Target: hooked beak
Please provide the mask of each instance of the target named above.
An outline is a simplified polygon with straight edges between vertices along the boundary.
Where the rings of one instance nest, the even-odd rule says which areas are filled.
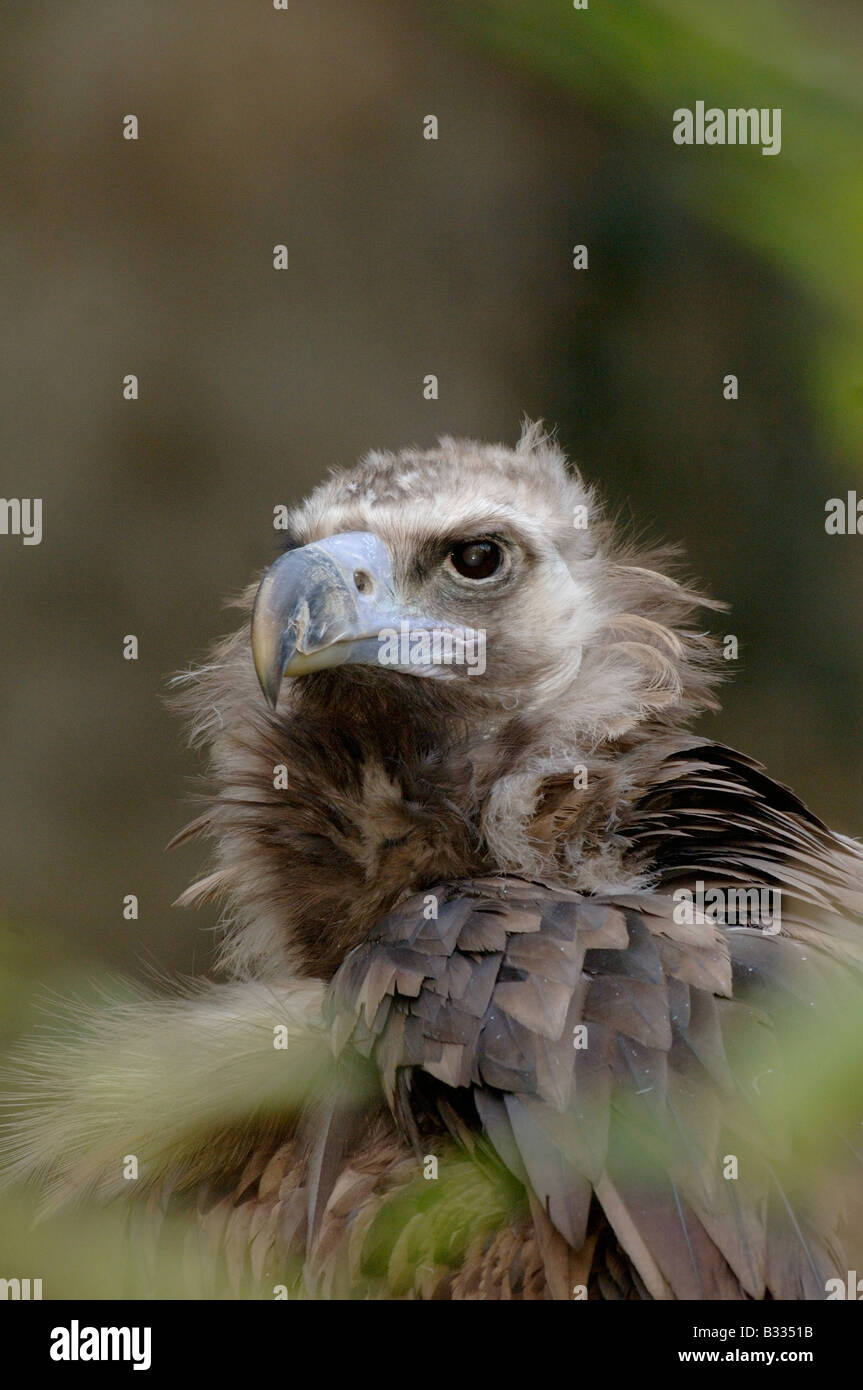
[[[251,645],[256,674],[267,701],[275,709],[283,676],[297,676],[348,663],[381,664],[381,639],[385,632],[427,630],[442,627],[427,615],[408,612],[395,593],[390,553],[377,535],[365,532],[342,533],[280,555],[262,579],[255,599],[251,627]],[[398,669],[409,669],[418,674],[433,674],[427,667],[387,662]],[[453,635],[466,633],[465,629],[445,628]]]

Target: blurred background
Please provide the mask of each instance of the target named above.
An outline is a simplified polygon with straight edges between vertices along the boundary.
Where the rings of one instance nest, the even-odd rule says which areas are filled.
[[[106,971],[205,971],[211,964],[213,918],[171,906],[205,859],[202,848],[163,849],[187,818],[198,762],[165,704],[166,680],[232,624],[223,606],[274,554],[273,505],[297,501],[333,463],[348,464],[368,448],[431,443],[443,432],[514,442],[523,411],[557,426],[563,446],[640,534],[683,542],[694,574],[733,610],[714,625],[741,643],[724,710],[703,731],[750,751],[841,831],[863,833],[859,697],[863,672],[863,538],[825,535],[825,503],[863,481],[863,14],[857,0],[600,1],[579,12],[566,0],[292,0],[284,13],[265,0],[46,0],[0,13],[4,371],[0,383],[3,495],[44,499],[43,544],[0,536],[3,758],[0,1004],[6,1034],[23,1026],[34,986],[76,987]],[[672,113],[704,99],[709,106],[782,107],[782,153],[766,159],[757,148],[681,148],[672,142]],[[139,895],[139,920],[123,920],[123,896]],[[273,270],[275,244],[288,245],[289,270]],[[137,663],[121,656],[127,633],[141,642]],[[573,269],[573,245],[588,246],[589,269]],[[726,374],[739,376],[739,400],[722,398]],[[139,377],[139,400],[122,398],[127,373]],[[125,115],[138,116],[139,140],[122,138]],[[426,374],[438,375],[439,399],[423,399]],[[426,115],[438,116],[439,139],[422,138]]]

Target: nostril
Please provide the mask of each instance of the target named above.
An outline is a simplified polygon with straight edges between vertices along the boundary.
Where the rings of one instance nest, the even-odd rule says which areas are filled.
[[[356,589],[361,595],[370,592],[373,587],[373,582],[370,575],[361,569],[354,572],[353,579]]]

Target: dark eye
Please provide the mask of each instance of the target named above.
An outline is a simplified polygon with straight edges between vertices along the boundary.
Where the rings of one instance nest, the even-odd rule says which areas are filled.
[[[469,579],[485,579],[494,574],[500,567],[503,557],[502,550],[496,543],[486,540],[462,542],[453,547],[449,556],[452,564],[458,574]]]

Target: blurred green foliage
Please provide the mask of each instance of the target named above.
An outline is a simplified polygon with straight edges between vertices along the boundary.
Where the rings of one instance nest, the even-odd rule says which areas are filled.
[[[236,1016],[218,1037],[193,1011],[172,1023],[155,996],[128,998],[123,982],[103,989],[115,1001],[112,1025],[103,1027],[86,1008],[63,1019],[64,1055],[53,1062],[64,1084],[51,1106],[70,1142],[54,1156],[74,1176],[80,1139],[88,1150],[85,1167],[111,1173],[128,1146],[141,1156],[142,1188],[136,1200],[83,1197],[37,1221],[37,1202],[30,1190],[8,1189],[0,1197],[0,1264],[6,1277],[42,1278],[45,1297],[272,1298],[275,1284],[285,1284],[291,1298],[307,1296],[298,1268],[280,1260],[252,1276],[245,1257],[234,1252],[235,1276],[227,1268],[224,1249],[202,1236],[193,1182],[185,1200],[163,1202],[146,1178],[170,1171],[174,1156],[210,1154],[205,1169],[231,1173],[221,1135],[269,1116],[286,1131],[304,1106],[330,1093],[333,1063],[326,1038],[298,1037],[284,1053],[274,1053],[266,1018]],[[835,1193],[837,1184],[847,1190],[850,1220],[863,1223],[859,1200],[863,1139],[863,1022],[855,1006],[859,993],[855,984],[828,1018],[820,1007],[808,1015],[795,1004],[778,1070],[764,1016],[755,1011],[739,1056],[732,1059],[739,1094],[722,1102],[726,1113],[738,1116],[724,1136],[739,1150],[742,1186],[773,1162],[785,1193]],[[364,1240],[361,1264],[334,1274],[342,1296],[392,1296],[412,1290],[418,1271],[458,1267],[467,1246],[527,1212],[524,1193],[481,1139],[470,1155],[449,1144],[442,1147],[438,1181],[426,1181],[419,1160],[416,1177],[384,1204]],[[649,1103],[624,1092],[615,1107],[615,1151],[636,1178],[652,1181],[657,1157],[661,1183],[680,1157],[691,1176],[703,1163],[708,1181],[718,1181],[723,1153],[700,1147],[708,1132],[697,1129],[698,1104],[689,1117],[677,1096],[677,1120],[685,1125],[663,1159],[654,1145]],[[782,1017],[790,996],[783,991],[764,1001],[770,1016]],[[349,1090],[362,1100],[368,1093],[365,1068],[355,1069]],[[77,1130],[63,1119],[69,1106],[78,1117]],[[787,1140],[792,1142],[793,1161],[782,1154]]]
[[[595,0],[586,11],[575,11],[567,0],[471,0],[450,9],[455,23],[511,62],[555,81],[580,102],[626,126],[650,133],[656,154],[656,174],[679,204],[764,256],[798,282],[823,312],[823,331],[807,345],[812,398],[840,446],[858,460],[863,451],[863,259],[860,254],[863,213],[863,89],[860,55],[860,17],[836,7],[799,7],[784,0],[736,0],[718,5],[681,0]],[[694,109],[697,100],[721,108],[782,108],[782,149],[776,157],[763,157],[759,149],[724,146],[683,147],[672,144],[673,111],[680,107]]]

